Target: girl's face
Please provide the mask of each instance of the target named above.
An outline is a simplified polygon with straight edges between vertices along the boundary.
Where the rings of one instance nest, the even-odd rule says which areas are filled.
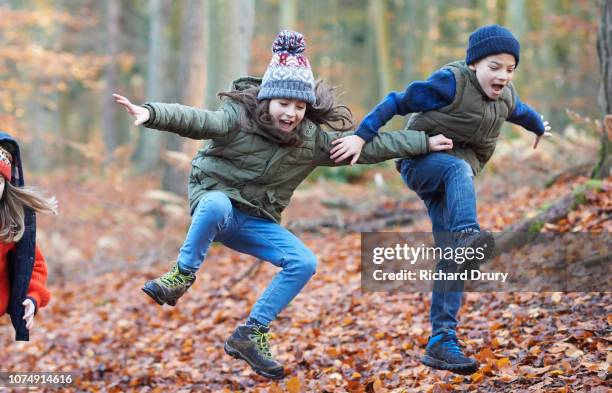
[[[488,97],[493,100],[497,100],[502,94],[504,87],[513,79],[516,63],[513,55],[505,53],[488,56],[469,66],[469,68],[476,72],[476,76],[480,85]]]
[[[304,117],[307,105],[306,102],[298,100],[281,98],[279,99],[274,99],[270,100],[269,113],[271,115],[273,124],[277,129],[283,132],[289,133],[295,130],[298,125],[300,124]]]

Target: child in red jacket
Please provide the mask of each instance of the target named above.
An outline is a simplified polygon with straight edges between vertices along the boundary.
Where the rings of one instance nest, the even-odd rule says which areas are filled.
[[[0,315],[9,314],[16,331],[16,340],[28,341],[36,311],[47,304],[50,298],[50,291],[46,288],[47,268],[43,255],[35,244],[35,212],[50,212],[57,215],[57,203],[55,198],[44,197],[38,190],[24,186],[18,143],[8,134],[0,133]]]

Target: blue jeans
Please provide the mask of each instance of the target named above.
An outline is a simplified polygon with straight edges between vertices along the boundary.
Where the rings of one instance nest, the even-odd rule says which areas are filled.
[[[400,168],[401,176],[408,187],[415,192],[425,202],[432,225],[432,229],[437,247],[454,247],[453,239],[449,236],[451,232],[470,231],[479,231],[480,227],[477,221],[476,204],[476,197],[471,167],[463,160],[442,152],[433,152],[419,158],[402,160]],[[457,324],[457,315],[461,305],[464,284],[462,280],[454,281],[441,281],[434,281],[430,313],[430,319],[432,326],[432,336],[444,329],[456,330]],[[436,266],[436,271],[456,272],[460,266],[453,261],[441,259]]]
[[[259,298],[251,310],[249,318],[267,326],[290,302],[298,294],[315,272],[317,263],[316,256],[292,233],[273,221],[248,215],[233,206],[231,201],[223,192],[213,191],[204,195],[195,211],[184,243],[179,252],[178,263],[182,269],[195,273],[201,267],[212,241],[217,241],[234,250],[268,261],[282,269]]]

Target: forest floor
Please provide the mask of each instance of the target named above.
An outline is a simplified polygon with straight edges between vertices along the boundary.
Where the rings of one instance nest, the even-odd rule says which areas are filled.
[[[194,285],[175,308],[155,304],[140,291],[143,283],[169,269],[189,224],[186,201],[156,191],[158,179],[115,172],[93,179],[82,169],[33,178],[34,182],[57,196],[62,206],[59,217],[40,216],[38,238],[49,264],[52,302],[37,315],[30,342],[13,343],[13,331],[7,316],[0,318],[1,371],[62,371],[75,373],[76,382],[62,392],[300,392],[607,392],[610,377],[612,329],[612,296],[607,286],[600,292],[468,292],[460,313],[459,335],[468,354],[479,358],[481,369],[469,377],[429,369],[418,362],[430,333],[428,317],[431,293],[369,293],[361,290],[360,234],[327,228],[298,235],[319,257],[318,271],[307,286],[272,325],[272,350],[286,366],[287,378],[278,382],[267,381],[223,352],[223,342],[240,322],[278,269],[266,263],[240,281],[236,280],[254,264],[254,258],[214,245]],[[484,229],[500,232],[589,182],[585,175],[565,175],[549,187],[543,186],[555,174],[588,157],[593,145],[566,151],[561,144],[534,154],[524,139],[502,145],[485,173],[477,179],[479,221]],[[329,217],[345,222],[358,220],[376,210],[404,208],[415,211],[412,223],[386,230],[425,232],[431,229],[422,201],[404,187],[391,165],[367,172],[358,184],[337,184],[321,180],[304,185],[295,196],[283,219],[287,224]],[[582,203],[559,221],[545,225],[543,231],[611,232],[612,228],[612,177],[583,192]]]

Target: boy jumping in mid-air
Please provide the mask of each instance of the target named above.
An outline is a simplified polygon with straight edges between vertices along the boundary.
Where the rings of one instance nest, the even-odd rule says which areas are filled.
[[[351,156],[355,163],[364,144],[377,136],[378,129],[389,121],[393,116],[413,113],[406,128],[425,131],[429,136],[443,133],[453,141],[453,149],[442,152],[431,152],[418,158],[398,160],[397,166],[406,185],[418,194],[428,209],[437,246],[453,245],[457,247],[484,247],[488,259],[494,251],[494,238],[489,232],[481,232],[477,219],[476,200],[473,178],[484,166],[493,154],[502,124],[506,120],[519,125],[536,134],[535,149],[543,136],[550,136],[548,123],[529,106],[521,102],[511,81],[519,61],[520,44],[507,28],[495,24],[476,29],[470,36],[465,60],[451,63],[435,72],[425,81],[414,82],[402,93],[392,92],[364,118],[355,135],[344,137],[331,152],[331,159],[343,160]],[[451,284],[436,280],[433,288],[430,315],[432,331],[422,362],[431,367],[469,375],[478,369],[477,361],[464,355],[456,337],[457,319],[463,292],[463,281],[458,281]],[[454,272],[466,267],[448,260],[439,260],[436,271]]]

